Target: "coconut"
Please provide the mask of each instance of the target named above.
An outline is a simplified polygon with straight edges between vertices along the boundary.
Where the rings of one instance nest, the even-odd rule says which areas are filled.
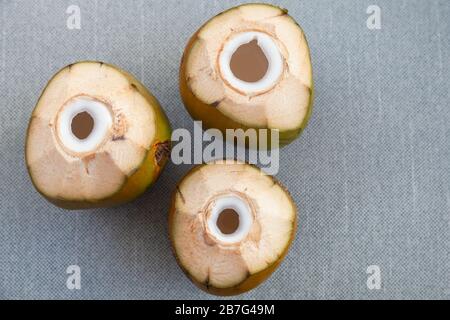
[[[220,295],[235,295],[254,288],[270,276],[284,258],[294,237],[296,228],[296,207],[288,192],[273,177],[266,175],[257,167],[233,160],[221,160],[198,166],[189,172],[178,185],[173,195],[169,218],[169,231],[173,249],[179,265],[196,285],[209,293]]]
[[[194,119],[202,121],[207,128],[217,128],[225,132],[226,129],[266,129],[279,131],[281,145],[285,145],[295,139],[305,127],[312,111],[313,89],[312,70],[308,45],[303,31],[293,18],[288,15],[286,10],[267,4],[246,4],[228,10],[214,17],[207,22],[192,36],[185,49],[180,68],[180,90],[183,102]]]
[[[79,209],[117,205],[134,199],[156,180],[165,164],[170,151],[170,127],[167,119],[158,102],[142,84],[130,74],[111,65],[100,62],[85,61],[73,64],[62,69],[50,80],[39,99],[30,119],[26,142],[26,164],[34,186],[47,199],[58,206],[70,209]]]

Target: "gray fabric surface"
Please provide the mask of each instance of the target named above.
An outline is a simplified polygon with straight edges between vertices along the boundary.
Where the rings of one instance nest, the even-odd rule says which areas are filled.
[[[450,80],[450,1],[434,1],[327,1],[287,0],[275,2],[287,8],[304,29],[311,47],[316,93],[314,115],[301,138],[282,150],[278,178],[289,188],[300,210],[297,237],[285,261],[266,283],[239,298],[365,298],[450,298],[450,292]],[[178,267],[169,247],[166,222],[170,195],[175,184],[190,167],[168,165],[157,185],[136,201],[118,208],[68,212],[50,205],[33,189],[24,164],[24,143],[27,123],[37,98],[50,77],[62,67],[77,60],[98,59],[115,64],[136,75],[157,97],[166,111],[174,128],[193,128],[192,120],[182,105],[178,90],[178,68],[182,52],[189,37],[206,19],[239,2],[201,0],[169,1],[20,1],[0,0],[1,23],[0,114],[0,298],[147,298],[151,299],[212,298],[192,285]],[[73,291],[66,289],[66,267],[78,264],[82,272],[82,289]],[[382,30],[368,30],[366,8],[371,4],[380,5],[382,12]],[[368,290],[366,268],[370,265],[380,265],[382,278],[382,290]],[[81,7],[81,30],[68,30],[66,9],[72,3]]]

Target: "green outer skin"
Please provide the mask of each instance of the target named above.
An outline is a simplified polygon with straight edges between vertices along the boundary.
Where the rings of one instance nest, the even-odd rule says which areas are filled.
[[[85,60],[71,64],[61,69],[51,77],[41,94],[38,100],[40,100],[45,90],[57,75],[64,70],[76,64],[89,63],[97,63],[106,65],[120,72],[127,78],[129,82],[135,85],[138,92],[148,101],[154,112],[157,126],[155,137],[150,146],[143,160],[134,173],[125,179],[121,187],[114,193],[109,196],[102,199],[91,200],[87,199],[83,201],[75,200],[68,200],[61,198],[54,198],[47,195],[40,190],[34,180],[29,166],[27,161],[27,170],[33,185],[38,192],[46,199],[55,205],[64,209],[73,210],[96,208],[109,207],[120,205],[133,200],[138,197],[157,180],[168,159],[168,155],[158,163],[156,164],[155,155],[157,144],[165,142],[169,144],[170,148],[171,128],[168,119],[156,98],[131,74],[111,64],[98,61]],[[34,115],[34,109],[28,125],[25,146],[25,157],[27,160],[26,147],[32,118]]]
[[[242,294],[255,288],[268,279],[281,263],[287,254],[295,238],[297,227],[297,222],[298,218],[296,213],[290,238],[285,248],[278,258],[270,265],[266,268],[254,274],[249,274],[247,278],[237,285],[230,287],[221,288],[200,282],[192,276],[179,260],[178,255],[175,249],[174,240],[172,229],[173,221],[173,217],[176,211],[175,204],[178,187],[182,181],[207,164],[201,164],[194,167],[179,181],[172,195],[168,221],[169,227],[168,228],[172,251],[179,266],[192,283],[202,290],[210,294],[221,296],[232,296]],[[271,176],[272,180],[286,192],[294,208],[296,209],[295,202],[287,189],[275,177]],[[256,165],[245,163],[248,165],[260,170]]]
[[[181,61],[179,77],[179,85],[182,100],[187,110],[193,119],[198,121],[202,121],[206,128],[215,128],[221,130],[225,137],[225,129],[269,129],[264,127],[250,127],[236,121],[220,112],[212,105],[206,104],[193,94],[188,85],[185,72],[186,68],[186,61],[191,49],[195,42],[198,34],[208,23],[216,17],[226,12],[237,9],[242,6],[253,5],[264,5],[271,6],[280,10],[287,14],[288,10],[271,4],[261,3],[249,3],[228,9],[218,14],[203,24],[194,34],[190,39],[186,47]],[[314,88],[312,66],[311,67],[311,79],[310,98],[305,117],[299,127],[295,129],[284,131],[279,130],[279,146],[282,147],[290,143],[296,139],[306,127],[312,114],[314,97]],[[301,27],[292,17],[288,16],[297,26],[300,30],[304,33]],[[271,136],[269,131],[268,138],[268,148],[271,148],[272,144],[270,141]],[[311,57],[308,44],[307,44],[309,59],[311,62]],[[248,148],[248,143],[246,140],[246,145]],[[307,40],[305,36],[306,44]]]

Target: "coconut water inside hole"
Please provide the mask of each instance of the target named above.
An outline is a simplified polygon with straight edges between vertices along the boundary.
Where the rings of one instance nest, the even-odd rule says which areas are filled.
[[[262,79],[266,75],[269,65],[268,59],[263,51],[259,45],[257,39],[254,39],[249,42],[241,45],[236,50],[233,54],[230,61],[230,68],[235,77],[243,81],[248,82],[256,82]]]
[[[92,132],[94,127],[94,120],[92,116],[86,111],[84,111],[79,113],[72,119],[71,126],[72,133],[79,139],[82,140],[86,139]]]
[[[239,225],[239,214],[234,210],[230,208],[226,209],[224,209],[219,215],[216,223],[218,228],[222,233],[226,235],[233,234],[238,229]]]

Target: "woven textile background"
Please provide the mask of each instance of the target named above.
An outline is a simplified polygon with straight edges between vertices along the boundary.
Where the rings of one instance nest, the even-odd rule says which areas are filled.
[[[296,239],[281,267],[262,286],[238,298],[298,299],[311,298],[430,298],[449,299],[450,292],[450,0],[410,1],[370,0],[339,1],[311,0],[273,1],[289,9],[289,13],[303,26],[311,48],[316,93],[315,106],[311,121],[301,138],[282,150],[277,178],[287,186],[299,206],[299,226]],[[77,60],[96,59],[115,64],[137,76],[157,97],[170,118],[173,128],[193,128],[193,123],[181,102],[178,90],[178,68],[183,49],[188,39],[204,21],[223,10],[242,2],[205,0],[117,1],[98,0],[30,1],[0,0],[0,179],[0,298],[150,298],[155,299],[212,298],[192,285],[178,267],[170,249],[167,233],[167,215],[170,195],[176,183],[191,166],[169,164],[157,184],[136,201],[117,208],[69,212],[50,205],[33,189],[24,164],[24,140],[29,117],[42,89],[57,70]],[[81,30],[71,30],[66,27],[67,8],[75,3],[81,9]],[[66,269],[70,264],[81,267],[81,290],[68,290]],[[381,7],[381,30],[370,30],[366,25],[367,9],[371,4]],[[370,291],[366,285],[369,265],[378,265],[381,271],[382,289]]]

